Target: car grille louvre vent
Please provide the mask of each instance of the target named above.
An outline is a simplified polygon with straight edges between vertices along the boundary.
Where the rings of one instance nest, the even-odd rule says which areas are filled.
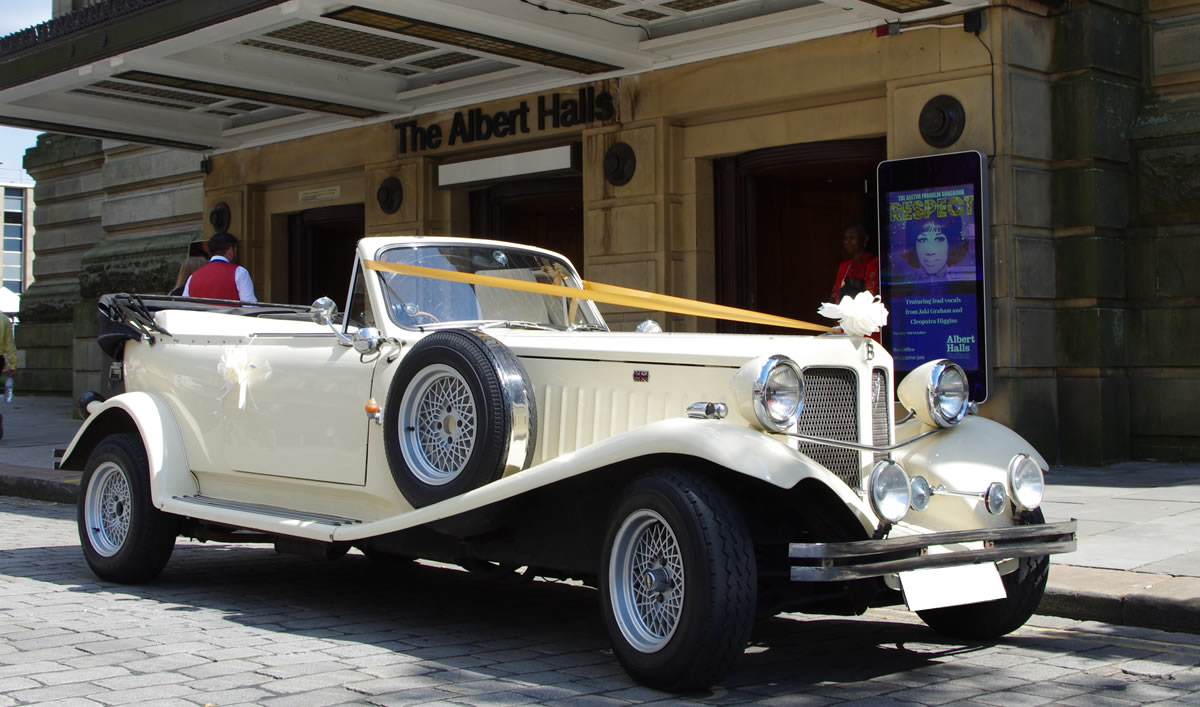
[[[886,370],[881,368],[877,368],[872,371],[871,390],[872,438],[872,444],[876,446],[887,446],[891,444],[889,411],[891,407],[891,391]],[[874,456],[874,461],[879,461],[888,457],[889,452],[876,452]]]
[[[797,425],[798,434],[858,443],[859,439],[857,389],[857,376],[853,370],[841,368],[810,367],[804,370],[805,404]],[[800,441],[798,450],[826,467],[852,488],[859,488],[861,474],[860,455],[856,450]]]

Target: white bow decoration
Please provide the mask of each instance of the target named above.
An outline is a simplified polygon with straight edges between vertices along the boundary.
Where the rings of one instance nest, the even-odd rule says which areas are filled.
[[[223,353],[217,367],[220,375],[226,382],[226,396],[231,390],[232,386],[236,385],[239,389],[238,398],[238,408],[244,411],[246,400],[246,390],[250,375],[250,369],[254,367],[249,363],[246,351],[240,348],[227,348]]]
[[[848,335],[864,337],[879,331],[887,322],[888,313],[879,296],[863,291],[853,297],[844,296],[839,304],[823,303],[817,311],[821,316],[839,320],[839,327]]]

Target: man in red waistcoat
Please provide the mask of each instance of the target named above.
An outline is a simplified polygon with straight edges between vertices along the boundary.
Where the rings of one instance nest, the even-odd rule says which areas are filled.
[[[237,253],[238,239],[225,231],[212,236],[208,242],[208,250],[211,255],[209,263],[198,269],[190,276],[184,288],[183,296],[215,299],[238,300],[245,302],[257,302],[251,277],[246,269],[237,264]]]

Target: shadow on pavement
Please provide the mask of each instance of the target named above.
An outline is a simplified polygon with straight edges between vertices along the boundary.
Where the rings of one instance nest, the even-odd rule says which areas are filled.
[[[95,579],[76,546],[22,548],[0,552],[0,571],[9,575],[58,584],[78,593],[128,596],[169,605],[168,611],[216,611],[221,619],[261,631],[382,647],[396,653],[396,664],[420,662],[421,668],[444,678],[462,670],[462,679],[504,678],[572,692],[558,697],[593,694],[596,689],[641,689],[625,675],[609,649],[594,590],[573,584],[511,578],[499,580],[423,564],[379,562],[354,553],[335,561],[318,561],[277,554],[268,546],[180,543],[162,575],[152,584],[128,587]],[[860,683],[941,664],[954,656],[990,650],[996,643],[963,643],[941,638],[921,624],[885,620],[787,614],[758,622],[750,645],[729,676],[709,697],[746,689],[756,697]],[[963,666],[964,677],[980,673],[978,667]],[[868,697],[869,686],[853,688],[860,697]],[[879,684],[879,693],[897,687],[888,681]],[[998,643],[1008,645],[1025,639],[1012,636]]]

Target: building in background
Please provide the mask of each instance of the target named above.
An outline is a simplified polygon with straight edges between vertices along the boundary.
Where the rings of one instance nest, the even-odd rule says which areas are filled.
[[[845,223],[874,220],[874,167],[882,160],[975,149],[987,157],[992,397],[980,410],[1025,434],[1050,460],[1097,463],[1129,458],[1200,458],[1200,421],[1178,413],[1200,396],[1198,278],[1188,276],[1200,253],[1200,0],[989,3],[972,0],[542,0],[537,3],[438,1],[123,0],[55,5],[69,12],[41,30],[0,39],[0,122],[81,136],[46,135],[24,160],[37,183],[39,242],[35,281],[22,303],[24,339],[45,390],[95,389],[101,366],[93,337],[95,297],[108,290],[164,291],[189,241],[227,227],[244,241],[243,257],[264,300],[301,301],[345,291],[345,258],[359,235],[392,232],[500,237],[566,252],[590,279],[810,319],[829,288]],[[609,320],[626,328],[643,315],[610,307]],[[670,329],[711,328],[712,322],[668,317]]]
[[[0,276],[0,310],[14,318],[18,313],[22,294],[32,281],[34,204],[33,195],[33,185],[0,183],[4,195],[3,205],[2,270]]]

